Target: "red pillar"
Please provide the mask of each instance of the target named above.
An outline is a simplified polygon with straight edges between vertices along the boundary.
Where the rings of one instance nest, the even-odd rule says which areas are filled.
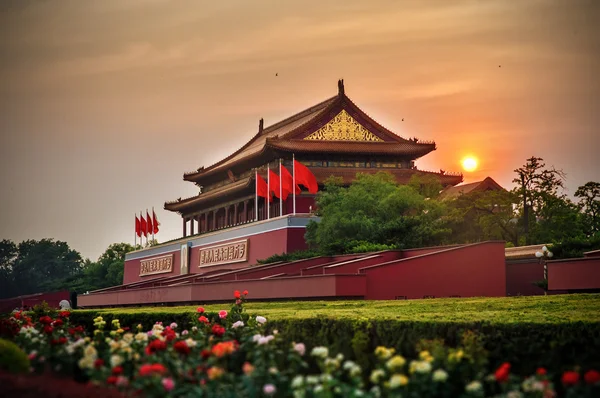
[[[183,237],[186,237],[187,235],[187,225],[186,223],[187,221],[185,217],[183,217]]]
[[[217,214],[217,210],[213,210],[213,215],[212,226],[212,230],[215,230],[216,228],[216,222]]]

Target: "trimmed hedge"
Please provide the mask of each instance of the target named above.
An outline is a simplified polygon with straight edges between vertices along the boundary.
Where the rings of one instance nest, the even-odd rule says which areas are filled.
[[[289,342],[303,342],[309,347],[325,345],[333,352],[340,352],[364,366],[373,358],[372,351],[379,345],[394,347],[408,357],[416,356],[415,347],[421,339],[443,339],[448,346],[457,346],[464,331],[471,330],[482,336],[484,346],[489,353],[489,369],[494,369],[502,363],[509,361],[515,373],[524,375],[533,373],[538,366],[544,366],[557,372],[577,367],[600,369],[600,322],[530,323],[523,322],[517,323],[412,321],[388,319],[356,319],[325,317],[302,319],[287,318],[279,319],[271,317],[267,324],[270,330],[277,330]],[[129,311],[119,312],[113,310],[109,312],[89,310],[72,312],[71,319],[72,323],[84,325],[88,330],[93,330],[93,319],[100,314],[108,324],[114,319],[119,319],[122,326],[135,328],[140,322],[147,331],[157,322],[169,323],[176,322],[181,329],[188,329],[197,323],[198,314],[191,312],[169,312],[167,308],[161,311],[144,312],[142,308],[138,313]],[[251,309],[250,313],[258,312]]]

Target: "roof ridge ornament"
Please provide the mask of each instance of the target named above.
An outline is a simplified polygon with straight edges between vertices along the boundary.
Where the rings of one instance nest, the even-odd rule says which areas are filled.
[[[343,79],[339,79],[338,82],[338,95],[340,96],[344,96],[345,94],[344,83]]]
[[[262,117],[259,121],[259,129],[258,133],[261,134],[263,132],[264,122],[263,118]]]

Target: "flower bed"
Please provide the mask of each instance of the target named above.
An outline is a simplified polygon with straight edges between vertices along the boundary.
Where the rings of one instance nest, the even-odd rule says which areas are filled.
[[[155,323],[149,330],[140,325],[131,328],[123,327],[117,318],[108,322],[101,316],[95,317],[92,334],[70,322],[71,313],[42,314],[16,313],[4,321],[4,329],[28,356],[32,372],[51,372],[78,380],[106,387],[112,390],[146,396],[259,397],[317,397],[399,396],[408,397],[477,397],[492,396],[518,397],[589,396],[600,396],[600,373],[592,369],[573,369],[560,373],[540,368],[531,375],[517,375],[508,361],[490,371],[487,351],[480,335],[470,332],[462,333],[458,347],[447,347],[439,340],[424,340],[417,343],[414,355],[396,352],[396,348],[377,346],[371,355],[351,360],[325,346],[316,346],[309,350],[303,342],[291,342],[271,327],[266,317],[249,315],[244,309],[247,293],[235,291],[235,303],[229,311],[207,312],[201,307],[197,309],[194,324],[185,329],[174,323]],[[360,345],[360,338],[353,343]]]

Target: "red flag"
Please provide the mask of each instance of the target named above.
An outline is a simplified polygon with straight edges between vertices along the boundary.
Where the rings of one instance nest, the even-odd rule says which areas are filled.
[[[139,238],[140,236],[141,238],[141,224],[136,214],[135,219],[135,232]]]
[[[315,194],[318,192],[318,186],[316,178],[312,172],[304,165],[296,160],[294,160],[294,164],[295,180],[297,184],[305,186],[308,189],[310,193]]]
[[[159,228],[158,227],[160,224],[157,219],[156,215],[155,214],[153,209],[153,233],[155,234],[159,232]]]
[[[148,231],[147,228],[147,224],[145,218],[140,213],[140,226],[141,234],[145,236],[147,236]]]
[[[281,164],[282,189],[282,199],[286,201],[288,194],[292,193],[293,177],[285,167]],[[302,192],[300,188],[296,183],[295,190],[296,196]]]
[[[261,197],[268,198],[268,202],[272,202],[272,198],[269,192],[268,191],[268,186],[266,182],[261,176],[257,174],[256,177],[256,183],[257,195]]]
[[[148,234],[152,234],[153,232],[153,222],[149,215],[148,210],[147,210],[146,214],[147,230]]]
[[[270,180],[269,185],[270,183],[270,189],[273,193],[275,197],[279,198],[280,196],[280,181],[279,177],[273,170],[269,170]]]

